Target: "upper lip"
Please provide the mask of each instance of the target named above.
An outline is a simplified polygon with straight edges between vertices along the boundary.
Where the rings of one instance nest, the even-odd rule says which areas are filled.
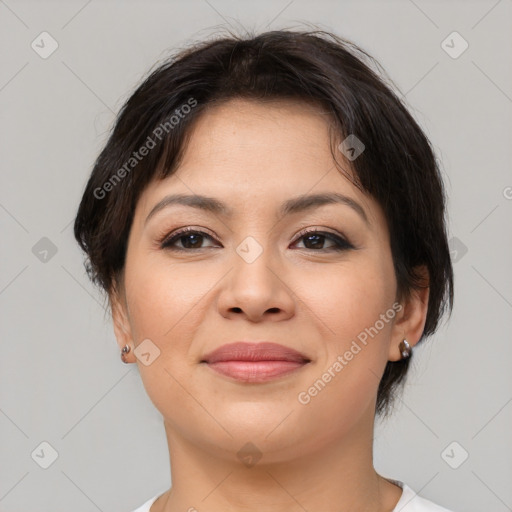
[[[248,342],[240,341],[223,345],[204,356],[201,362],[205,362],[211,364],[223,361],[247,361],[251,362],[262,361],[289,361],[302,363],[311,362],[308,357],[294,349],[278,344],[270,342]]]

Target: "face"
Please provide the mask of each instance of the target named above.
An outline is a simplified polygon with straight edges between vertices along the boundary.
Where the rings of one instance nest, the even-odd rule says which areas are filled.
[[[151,182],[138,201],[128,243],[122,298],[113,304],[114,324],[120,347],[127,343],[144,355],[136,360],[147,393],[164,418],[167,432],[219,456],[233,458],[248,441],[265,455],[267,461],[288,459],[318,450],[349,437],[373,420],[378,385],[387,361],[400,359],[398,345],[405,334],[412,346],[422,330],[425,309],[404,317],[405,308],[396,302],[396,283],[386,220],[379,204],[356,188],[335,165],[331,154],[327,116],[312,107],[292,102],[263,103],[235,100],[209,110],[198,120],[178,171],[164,180]],[[204,362],[206,355],[225,344],[239,341],[276,343],[300,352],[308,363],[296,364],[293,370],[259,382],[224,374]],[[224,205],[222,212],[171,202],[162,207],[161,200],[175,194],[206,196]],[[340,202],[312,202],[283,211],[283,205],[299,197],[333,193],[346,198]],[[351,171],[341,154],[339,160],[347,173]]]

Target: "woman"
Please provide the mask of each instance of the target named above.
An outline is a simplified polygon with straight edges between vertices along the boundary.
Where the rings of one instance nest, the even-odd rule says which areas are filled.
[[[139,507],[136,512],[216,511],[447,511],[417,495],[407,484],[379,475],[373,467],[372,446],[375,414],[386,415],[405,377],[414,347],[435,331],[445,310],[453,304],[453,274],[446,235],[444,188],[430,143],[397,97],[364,61],[371,58],[352,44],[325,32],[274,31],[247,37],[229,36],[198,44],[158,67],[127,101],[88,181],[75,222],[75,237],[87,255],[89,276],[108,293],[115,333],[124,363],[137,363],[147,394],[163,416],[169,451],[173,487]]]

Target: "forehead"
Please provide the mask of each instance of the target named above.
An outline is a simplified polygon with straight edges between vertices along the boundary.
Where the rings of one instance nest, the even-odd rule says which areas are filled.
[[[286,199],[300,195],[322,192],[338,192],[352,197],[364,206],[370,218],[374,216],[372,198],[362,193],[343,173],[351,177],[353,172],[340,153],[337,164],[333,159],[330,146],[337,148],[336,140],[331,141],[332,129],[332,119],[321,108],[311,104],[292,100],[262,101],[235,99],[207,108],[195,122],[180,164],[174,173],[165,179],[151,182],[140,199],[140,208],[146,216],[150,209],[167,194],[178,193],[214,196],[233,207],[233,211],[260,208],[280,207]]]
[[[182,164],[186,166],[188,162],[214,155],[219,156],[242,157],[245,151],[249,155],[256,151],[262,159],[277,160],[282,152],[283,156],[291,150],[296,153],[315,156],[329,148],[329,126],[332,122],[330,116],[316,105],[292,100],[281,100],[263,101],[235,99],[214,106],[210,106],[201,114],[192,131],[191,136],[196,142],[186,148]],[[314,147],[316,155],[311,152]]]
[[[262,101],[234,99],[206,108],[194,122],[178,168],[174,174],[169,177],[169,181],[179,182],[178,176],[185,181],[207,183],[214,187],[224,187],[236,186],[240,192],[243,186],[254,189],[264,184],[280,182],[290,185],[299,184],[303,188],[313,186],[316,180],[329,172],[334,163],[330,152],[329,117],[316,106],[292,100]],[[152,188],[157,188],[159,183],[155,181]],[[346,172],[351,172],[346,165]]]

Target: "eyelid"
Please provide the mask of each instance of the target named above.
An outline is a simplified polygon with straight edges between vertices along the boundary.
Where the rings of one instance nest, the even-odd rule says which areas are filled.
[[[356,246],[351,242],[349,238],[342,233],[337,231],[333,231],[331,228],[321,227],[305,227],[296,236],[292,244],[297,243],[302,238],[308,235],[313,235],[317,234],[329,240],[335,244],[335,247],[323,249],[319,251],[312,251],[317,252],[333,250],[344,251],[342,250],[356,249]]]
[[[356,248],[344,234],[326,227],[316,227],[308,226],[303,228],[295,235],[291,245],[295,244],[303,238],[307,236],[318,235],[330,241],[335,246],[318,249],[300,248],[296,250],[303,250],[315,252],[331,252],[336,251],[340,252],[350,250]],[[206,228],[190,225],[175,229],[170,232],[166,229],[162,235],[158,237],[158,245],[160,249],[187,252],[196,252],[209,247],[202,247],[191,249],[175,247],[173,244],[182,237],[187,235],[187,233],[196,234],[204,238],[208,238],[214,243],[219,243],[217,235],[213,234]]]
[[[313,227],[309,226],[300,230],[297,234],[294,239],[295,241],[305,235],[313,233],[324,233],[333,235],[342,238],[348,242],[348,238],[343,234],[337,231],[333,231],[332,228],[322,227]]]
[[[207,228],[192,225],[188,226],[184,226],[170,231],[166,228],[161,234],[157,236],[157,240],[160,245],[167,243],[166,242],[179,235],[182,236],[189,232],[193,233],[197,232],[206,234],[213,239],[218,239],[217,235]]]
[[[164,229],[161,234],[157,235],[157,241],[163,244],[166,240],[171,239],[180,234],[191,232],[203,232],[213,238],[217,238],[218,237],[205,227],[189,226],[185,226],[169,231],[168,229]],[[344,240],[348,241],[347,237],[341,233],[329,230],[332,228],[305,227],[301,229],[295,236],[293,242],[295,242],[303,236],[313,233],[328,233],[344,239]]]

